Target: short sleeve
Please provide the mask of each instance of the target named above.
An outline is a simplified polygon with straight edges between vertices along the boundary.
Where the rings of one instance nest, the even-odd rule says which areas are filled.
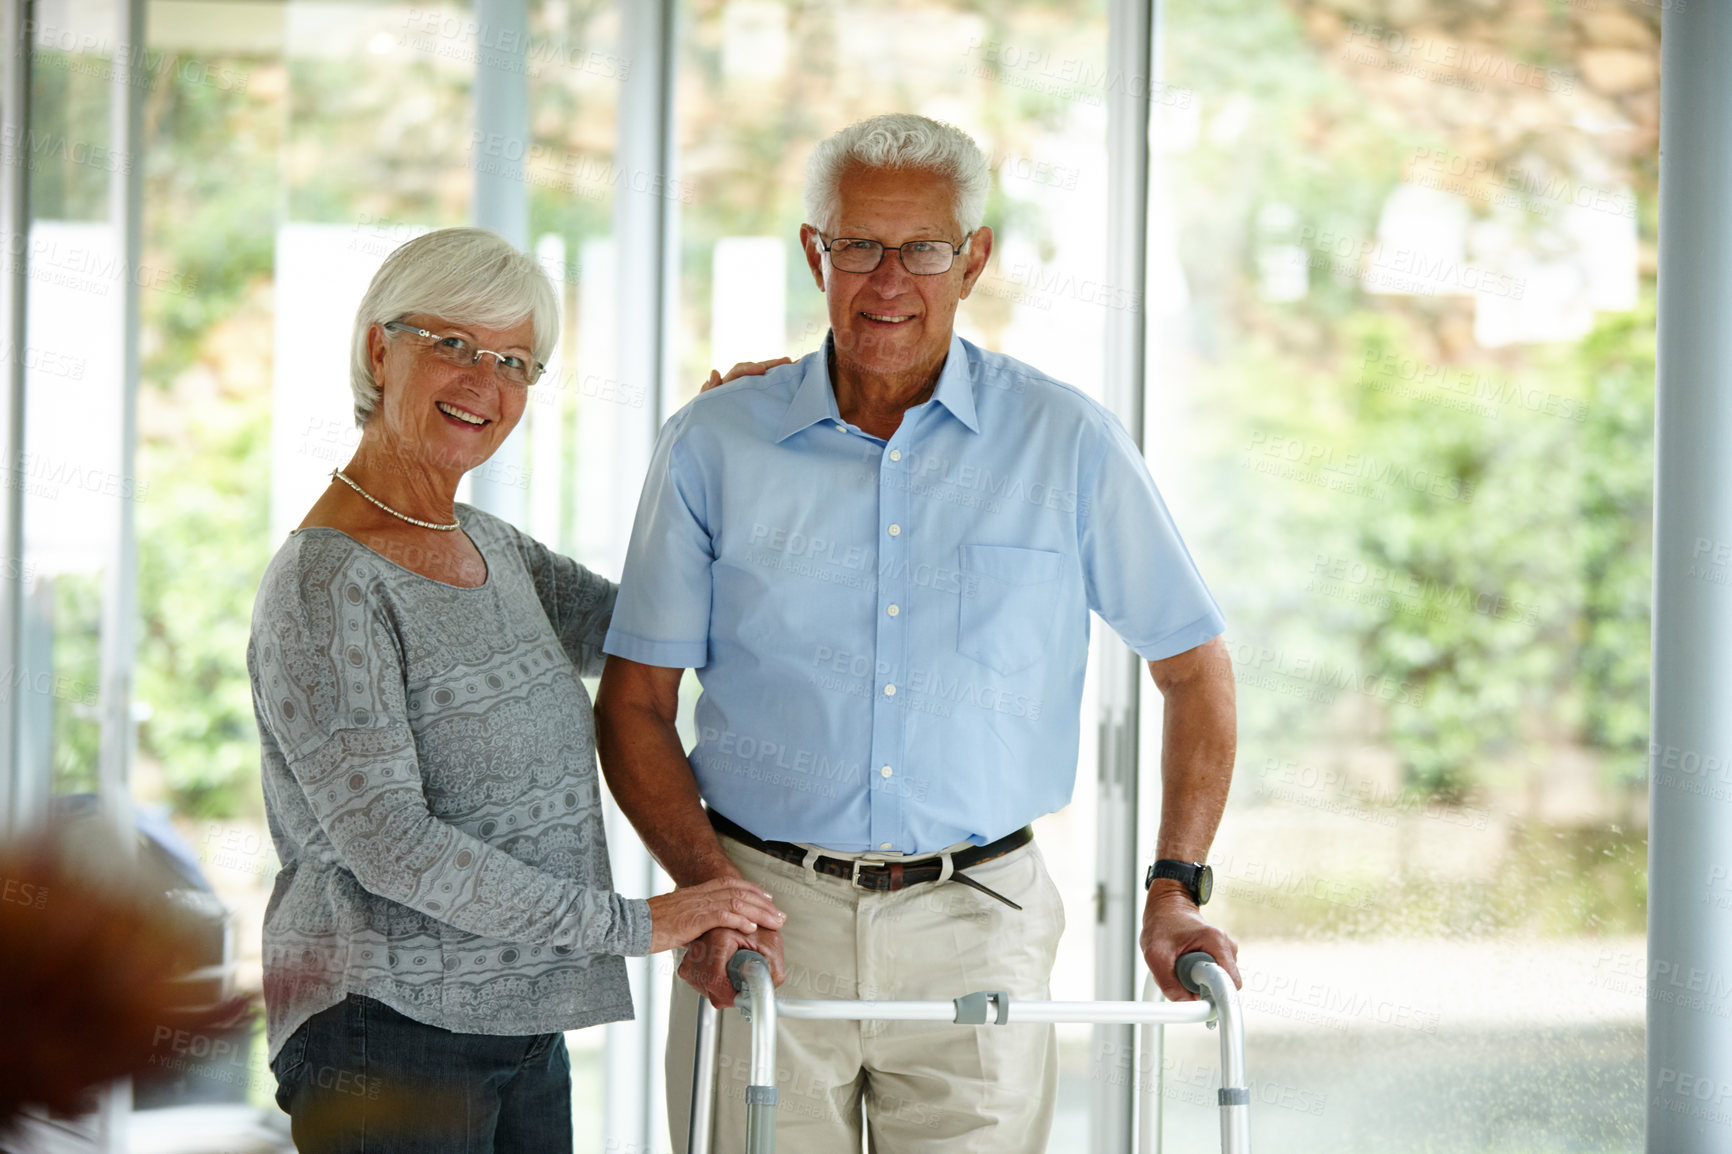
[[[606,652],[644,664],[674,668],[702,668],[707,664],[712,592],[713,539],[708,525],[706,490],[684,438],[686,411],[671,418],[662,430],[646,477],[621,578],[619,596],[604,647]]]
[[[1114,417],[1101,411],[1101,445],[1093,466],[1081,477],[1080,551],[1089,606],[1144,660],[1158,660],[1177,655],[1218,636],[1225,628],[1224,618],[1197,569],[1134,441]]]

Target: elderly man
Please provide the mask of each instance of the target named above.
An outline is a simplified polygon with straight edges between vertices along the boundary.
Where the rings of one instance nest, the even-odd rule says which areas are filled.
[[[1202,948],[1234,969],[1234,943],[1200,918],[1204,861],[1227,795],[1234,750],[1233,687],[1219,612],[1192,563],[1133,442],[1109,412],[1067,384],[954,336],[955,312],[987,266],[994,237],[981,220],[991,175],[979,148],[961,131],[917,116],[886,115],[851,126],[818,146],[808,168],[801,242],[832,326],[822,351],[700,396],[665,424],[647,477],[610,633],[598,705],[601,757],[614,797],[678,884],[739,875],[764,887],[788,916],[782,934],[711,932],[682,961],[669,1046],[670,1123],[681,1144],[697,991],[731,1005],[725,959],[746,944],[763,951],[791,997],[937,1000],[988,987],[1045,998],[1064,913],[1028,823],[1067,804],[1072,793],[1091,608],[1146,660],[1165,701],[1162,819],[1141,937],[1146,958],[1169,997],[1187,997],[1172,976],[1178,954]],[[1044,1151],[1053,1111],[1057,1048],[1052,1027],[785,1021],[780,1033],[780,1148],[810,1154],[861,1150],[863,1123],[879,1152]],[[737,1149],[744,1131],[745,1030],[725,1016],[717,1149]],[[698,741],[688,756],[675,730],[679,682],[686,667],[699,670]]]

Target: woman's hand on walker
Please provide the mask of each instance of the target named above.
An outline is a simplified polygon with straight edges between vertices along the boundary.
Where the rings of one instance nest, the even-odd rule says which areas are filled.
[[[718,878],[648,898],[652,920],[651,954],[688,943],[715,928],[724,927],[749,935],[762,928],[779,929],[786,916],[776,908],[770,895],[758,886],[742,878]]]

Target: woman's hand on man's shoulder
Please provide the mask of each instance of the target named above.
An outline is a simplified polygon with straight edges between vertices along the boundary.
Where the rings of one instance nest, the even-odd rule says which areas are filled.
[[[773,367],[794,362],[792,358],[784,356],[773,360],[758,362],[741,362],[733,366],[725,376],[713,368],[708,379],[700,388],[700,392],[709,390],[747,375],[762,375]]]

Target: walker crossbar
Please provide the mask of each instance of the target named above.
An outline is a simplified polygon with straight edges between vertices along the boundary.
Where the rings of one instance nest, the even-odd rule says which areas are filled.
[[[776,1013],[783,1018],[814,1020],[946,1021],[969,1025],[994,1025],[1031,1023],[1168,1024],[1206,1023],[1216,1020],[1215,1007],[1208,1002],[1019,1001],[1006,999],[999,1005],[999,1016],[984,1019],[959,1017],[956,1003],[968,1000],[962,997],[953,1002],[797,1000],[777,998]]]
[[[766,960],[754,951],[740,950],[730,960],[727,971],[735,987],[742,1016],[751,1024],[750,1076],[746,1092],[747,1128],[745,1154],[774,1154],[777,1093],[774,1074],[777,1018],[817,1020],[951,1021],[959,1024],[989,1026],[1035,1023],[1126,1023],[1142,1025],[1144,1058],[1152,1072],[1152,1087],[1145,1087],[1140,1113],[1139,1151],[1160,1154],[1161,1030],[1165,1025],[1204,1023],[1220,1028],[1222,1086],[1218,1094],[1223,1154],[1249,1154],[1249,1094],[1245,1079],[1242,1024],[1236,988],[1224,969],[1209,954],[1197,952],[1181,956],[1175,970],[1180,982],[1201,999],[1193,1002],[1161,1002],[1151,976],[1145,981],[1143,1001],[1014,1001],[1003,991],[983,991],[946,1001],[874,1001],[777,999]],[[719,1012],[704,999],[700,1008],[688,1154],[711,1154],[716,1048],[719,1043]]]

